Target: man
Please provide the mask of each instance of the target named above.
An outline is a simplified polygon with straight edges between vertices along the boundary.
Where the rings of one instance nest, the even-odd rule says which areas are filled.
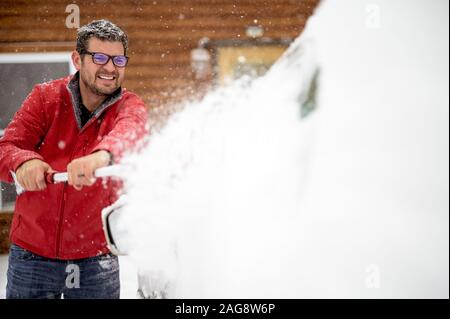
[[[6,298],[120,298],[120,288],[118,259],[108,251],[102,229],[101,210],[115,201],[120,190],[120,181],[95,179],[94,171],[98,168],[119,162],[125,152],[135,149],[146,134],[147,113],[144,103],[136,95],[121,88],[128,59],[126,53],[128,46],[127,36],[119,27],[107,20],[96,20],[78,29],[76,49],[72,54],[72,61],[78,72],[72,76],[35,86],[5,131],[5,135],[0,141],[0,180],[12,182],[12,172],[26,191],[17,198],[10,235],[12,246],[10,252]],[[46,184],[45,175],[54,171],[68,171],[68,184]]]

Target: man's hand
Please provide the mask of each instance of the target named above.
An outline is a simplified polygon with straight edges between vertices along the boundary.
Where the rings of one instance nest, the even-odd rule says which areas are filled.
[[[22,163],[16,171],[16,176],[17,180],[22,187],[27,191],[40,191],[46,189],[45,173],[53,171],[49,164],[39,159],[33,159]]]
[[[69,163],[67,167],[68,179],[68,184],[73,186],[77,190],[81,190],[83,186],[90,186],[95,183],[95,178],[94,174],[96,169],[102,167],[106,166],[110,163],[111,157],[110,153],[102,150],[86,156],[76,159]]]

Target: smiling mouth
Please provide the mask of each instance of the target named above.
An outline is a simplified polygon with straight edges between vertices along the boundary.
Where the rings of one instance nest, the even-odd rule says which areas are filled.
[[[104,80],[114,80],[116,77],[113,75],[98,75],[97,78]]]

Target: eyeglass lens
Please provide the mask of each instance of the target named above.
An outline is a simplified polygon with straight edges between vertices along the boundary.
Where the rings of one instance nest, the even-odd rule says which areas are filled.
[[[111,57],[107,55],[102,53],[94,53],[93,55],[93,59],[94,63],[102,65],[106,64],[109,60],[110,58]],[[127,63],[127,58],[124,56],[114,56],[113,58],[112,56],[113,64],[119,67],[122,67],[126,65]]]

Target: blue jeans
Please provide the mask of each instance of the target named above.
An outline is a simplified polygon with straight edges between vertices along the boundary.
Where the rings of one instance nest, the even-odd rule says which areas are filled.
[[[69,261],[65,260],[50,259],[37,255],[14,244],[10,247],[9,263],[7,276],[6,299],[12,299],[27,298],[25,299],[37,298],[60,299],[63,295],[63,299],[116,299],[120,298],[120,285],[118,257],[111,254],[107,254],[95,257]]]

